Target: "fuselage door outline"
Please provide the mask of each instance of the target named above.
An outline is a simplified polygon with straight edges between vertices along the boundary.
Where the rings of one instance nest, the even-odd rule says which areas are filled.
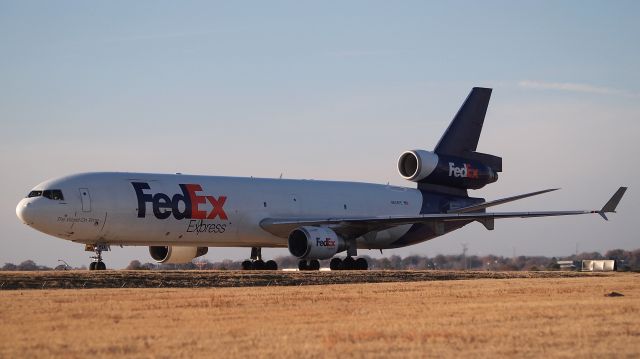
[[[88,188],[79,188],[80,195],[82,206],[82,211],[85,212],[91,212],[91,197]]]

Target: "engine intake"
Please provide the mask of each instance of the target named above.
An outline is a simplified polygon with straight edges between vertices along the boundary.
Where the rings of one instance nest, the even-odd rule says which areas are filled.
[[[304,226],[296,229],[291,232],[288,238],[288,246],[289,250],[292,255],[301,259],[327,259],[331,258],[337,253],[346,250],[346,242],[331,229],[323,227]]]
[[[421,150],[415,150],[411,151],[405,151],[400,157],[398,161],[398,170],[403,178],[416,182],[420,181],[430,175],[437,167],[439,158],[438,155],[432,152]]]
[[[178,264],[189,263],[195,258],[204,255],[208,252],[208,247],[194,247],[172,246],[149,246],[149,252],[151,256],[157,263]]]

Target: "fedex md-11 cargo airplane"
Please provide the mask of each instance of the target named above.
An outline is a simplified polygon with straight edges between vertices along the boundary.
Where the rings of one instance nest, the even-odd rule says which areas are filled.
[[[473,88],[433,151],[413,150],[401,153],[397,168],[402,177],[417,184],[417,188],[354,182],[204,176],[165,174],[102,172],[76,174],[46,181],[36,186],[16,207],[17,216],[28,226],[55,237],[84,244],[86,250],[95,252],[90,270],[105,270],[102,253],[112,245],[129,246],[148,246],[151,257],[159,263],[187,263],[207,253],[209,247],[251,247],[251,258],[243,263],[243,269],[278,269],[275,260],[263,261],[261,251],[263,247],[287,247],[290,253],[300,259],[299,270],[319,270],[319,260],[330,259],[330,269],[368,269],[365,258],[355,258],[359,249],[385,249],[403,247],[426,241],[453,231],[475,221],[492,231],[495,219],[575,215],[594,213],[606,218],[606,213],[614,212],[626,189],[622,186],[600,210],[545,211],[541,212],[487,212],[486,208],[556,190],[549,189],[491,201],[469,196],[468,190],[481,188],[498,180],[498,172],[502,172],[502,158],[476,151],[491,93],[490,88]],[[334,256],[346,251],[344,259]]]

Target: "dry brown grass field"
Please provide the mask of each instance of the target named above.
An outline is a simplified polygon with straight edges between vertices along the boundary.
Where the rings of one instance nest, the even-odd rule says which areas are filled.
[[[570,278],[497,279],[299,286],[188,289],[180,288],[139,289],[31,290],[0,291],[0,358],[42,357],[76,358],[133,357],[233,358],[240,357],[292,358],[357,357],[536,357],[640,357],[640,274],[618,274],[606,277],[594,276]],[[612,291],[623,293],[623,297],[606,297]]]

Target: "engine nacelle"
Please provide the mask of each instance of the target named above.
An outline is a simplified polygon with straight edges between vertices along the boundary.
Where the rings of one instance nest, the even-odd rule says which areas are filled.
[[[301,259],[327,259],[331,258],[337,253],[346,250],[346,242],[331,229],[323,227],[303,226],[294,230],[289,234],[288,241],[288,246],[289,250],[292,255]]]
[[[435,184],[467,189],[478,189],[483,187],[487,184],[497,181],[499,175],[491,168],[478,161],[450,156],[441,155],[431,152],[423,150],[405,151],[399,158],[398,163],[398,168],[400,175],[404,178],[413,182]]]
[[[173,246],[149,246],[149,252],[151,256],[157,263],[170,264],[177,264],[190,263],[195,258],[204,255],[208,252],[208,247],[195,247]]]

